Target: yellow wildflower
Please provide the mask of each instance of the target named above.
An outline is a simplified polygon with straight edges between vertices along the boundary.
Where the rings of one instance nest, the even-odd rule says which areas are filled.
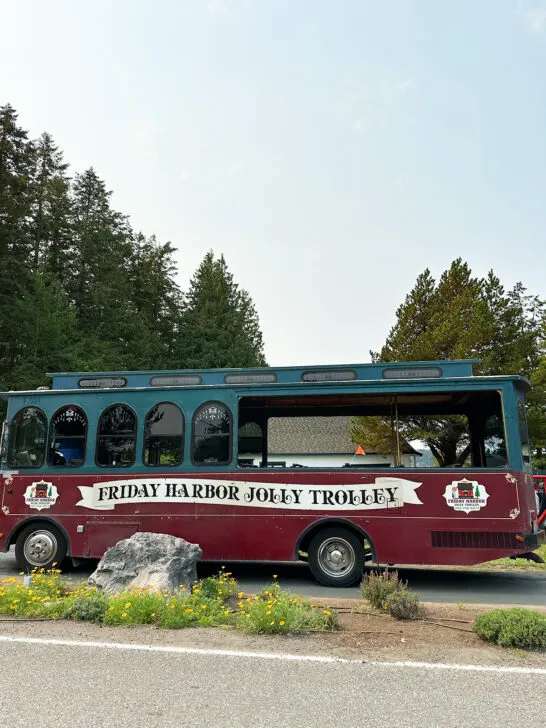
[[[325,615],[330,616],[331,614],[331,612],[327,610],[325,610],[324,613]]]
[[[122,612],[121,616],[123,617],[123,618],[127,616],[127,613],[126,612]]]
[[[280,626],[284,626],[285,623],[282,619],[279,623]]]
[[[131,606],[131,602],[127,602],[125,605],[125,609],[129,609]]]

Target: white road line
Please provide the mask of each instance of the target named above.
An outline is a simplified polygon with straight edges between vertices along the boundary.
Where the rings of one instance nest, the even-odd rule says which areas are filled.
[[[124,643],[51,639],[27,637],[14,637],[0,634],[0,642],[33,644],[47,646],[62,646],[137,651],[221,657],[245,658],[302,662],[309,662],[363,665],[382,667],[415,668],[429,670],[447,670],[546,675],[546,668],[459,664],[437,663],[432,663],[413,661],[373,661],[313,655],[300,655],[280,653],[266,653],[246,651],[196,648],[173,646],[151,645],[132,643]]]

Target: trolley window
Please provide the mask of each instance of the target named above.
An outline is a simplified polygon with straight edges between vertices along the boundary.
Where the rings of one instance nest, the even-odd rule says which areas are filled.
[[[162,402],[153,406],[147,414],[144,427],[144,444],[143,461],[145,465],[154,467],[167,466],[176,466],[181,464],[183,459],[184,431],[184,415],[177,405],[167,402]]]
[[[68,405],[62,407],[55,412],[50,422],[48,456],[48,464],[55,467],[60,466],[77,467],[83,465],[85,456],[87,431],[87,417],[83,409],[75,405]]]
[[[208,402],[201,406],[196,412],[193,419],[192,436],[192,461],[197,465],[213,465],[228,464],[232,458],[232,414],[227,406],[219,402]]]
[[[43,465],[45,453],[47,432],[47,418],[44,412],[36,407],[25,407],[15,415],[10,426],[10,433],[7,462],[9,468],[37,468]]]
[[[129,406],[122,404],[114,404],[106,409],[102,414],[99,420],[97,438],[96,462],[98,466],[118,467],[129,467],[134,463],[135,459],[137,428],[137,416]]]

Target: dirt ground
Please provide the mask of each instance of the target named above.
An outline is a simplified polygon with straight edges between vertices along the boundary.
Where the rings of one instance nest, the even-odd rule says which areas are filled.
[[[357,600],[340,600],[328,604],[339,612],[342,629],[336,632],[299,635],[247,635],[233,629],[215,629],[193,628],[181,630],[162,630],[148,626],[118,627],[101,627],[85,623],[62,621],[17,621],[0,617],[0,635],[69,640],[132,643],[257,652],[323,655],[368,661],[392,661],[407,660],[442,663],[477,664],[546,668],[546,653],[529,653],[519,650],[496,647],[482,642],[471,630],[472,622],[478,614],[491,610],[491,606],[473,606],[446,604],[425,604],[428,621],[407,622],[397,621],[388,616],[355,611],[366,607],[364,602]]]

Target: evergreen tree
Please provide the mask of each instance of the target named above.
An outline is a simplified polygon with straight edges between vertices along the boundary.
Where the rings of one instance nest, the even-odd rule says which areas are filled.
[[[373,361],[409,361],[477,358],[481,360],[475,371],[481,374],[521,374],[529,376],[538,368],[540,357],[540,324],[543,313],[543,304],[537,297],[528,295],[520,283],[507,293],[492,270],[484,280],[474,277],[468,265],[460,259],[456,259],[436,283],[428,270],[419,276],[414,287],[397,311],[397,320],[380,352],[372,352]],[[401,435],[408,440],[425,440],[439,465],[462,464],[468,456],[470,449],[466,424],[463,418],[452,416],[435,418],[413,418],[401,423]],[[389,442],[391,423],[381,418],[355,418],[352,438],[357,442]]]
[[[28,224],[30,207],[29,192],[29,182],[32,163],[32,150],[27,138],[27,134],[18,124],[16,111],[9,104],[0,108],[0,388],[16,360],[15,344],[19,333],[14,325],[12,312],[16,298],[21,294],[28,282],[29,272],[27,264],[30,244]]]
[[[205,256],[191,281],[180,322],[180,334],[178,348],[179,366],[187,368],[242,367],[255,367],[266,366],[263,348],[263,341],[256,310],[248,293],[237,285],[227,267],[224,257],[215,258],[211,250]]]
[[[74,370],[82,361],[82,346],[78,336],[76,313],[73,307],[69,305],[61,285],[57,280],[40,274],[32,277],[29,286],[16,301],[12,313],[14,325],[18,332],[15,361],[6,382],[9,387],[25,389],[47,384],[46,372]]]
[[[141,343],[131,338],[135,325],[131,294],[131,284],[128,271],[134,251],[131,229],[126,218],[109,207],[111,194],[92,168],[76,176],[73,186],[73,262],[71,269],[67,269],[65,278],[69,295],[77,310],[79,327],[87,341],[90,358],[96,362],[98,368],[111,369],[127,369],[132,359],[132,348]]]
[[[70,179],[62,152],[47,132],[33,142],[19,125],[16,111],[9,104],[0,108],[0,388],[31,388],[46,382],[44,372],[59,369],[99,370],[143,368],[175,368],[181,366],[264,366],[263,343],[256,311],[248,293],[236,286],[223,258],[216,259],[209,252],[195,276],[186,300],[175,280],[174,246],[159,243],[154,236],[134,235],[127,218],[112,208],[110,191],[92,168]]]
[[[39,139],[33,143],[33,171],[30,187],[31,208],[30,233],[32,244],[30,267],[34,274],[47,270],[48,272],[61,277],[69,262],[71,246],[71,205],[69,195],[69,181],[66,174],[68,165],[63,161],[63,157],[50,134],[44,132]]]
[[[182,298],[181,293],[174,279],[176,268],[173,258],[175,250],[170,243],[159,244],[154,237],[147,238],[140,233],[135,238],[134,251],[129,270],[132,288],[132,303],[135,313],[135,322],[139,329],[135,334],[141,344],[133,351],[132,366],[138,369],[152,368],[157,369],[173,367],[177,365],[175,352]]]

